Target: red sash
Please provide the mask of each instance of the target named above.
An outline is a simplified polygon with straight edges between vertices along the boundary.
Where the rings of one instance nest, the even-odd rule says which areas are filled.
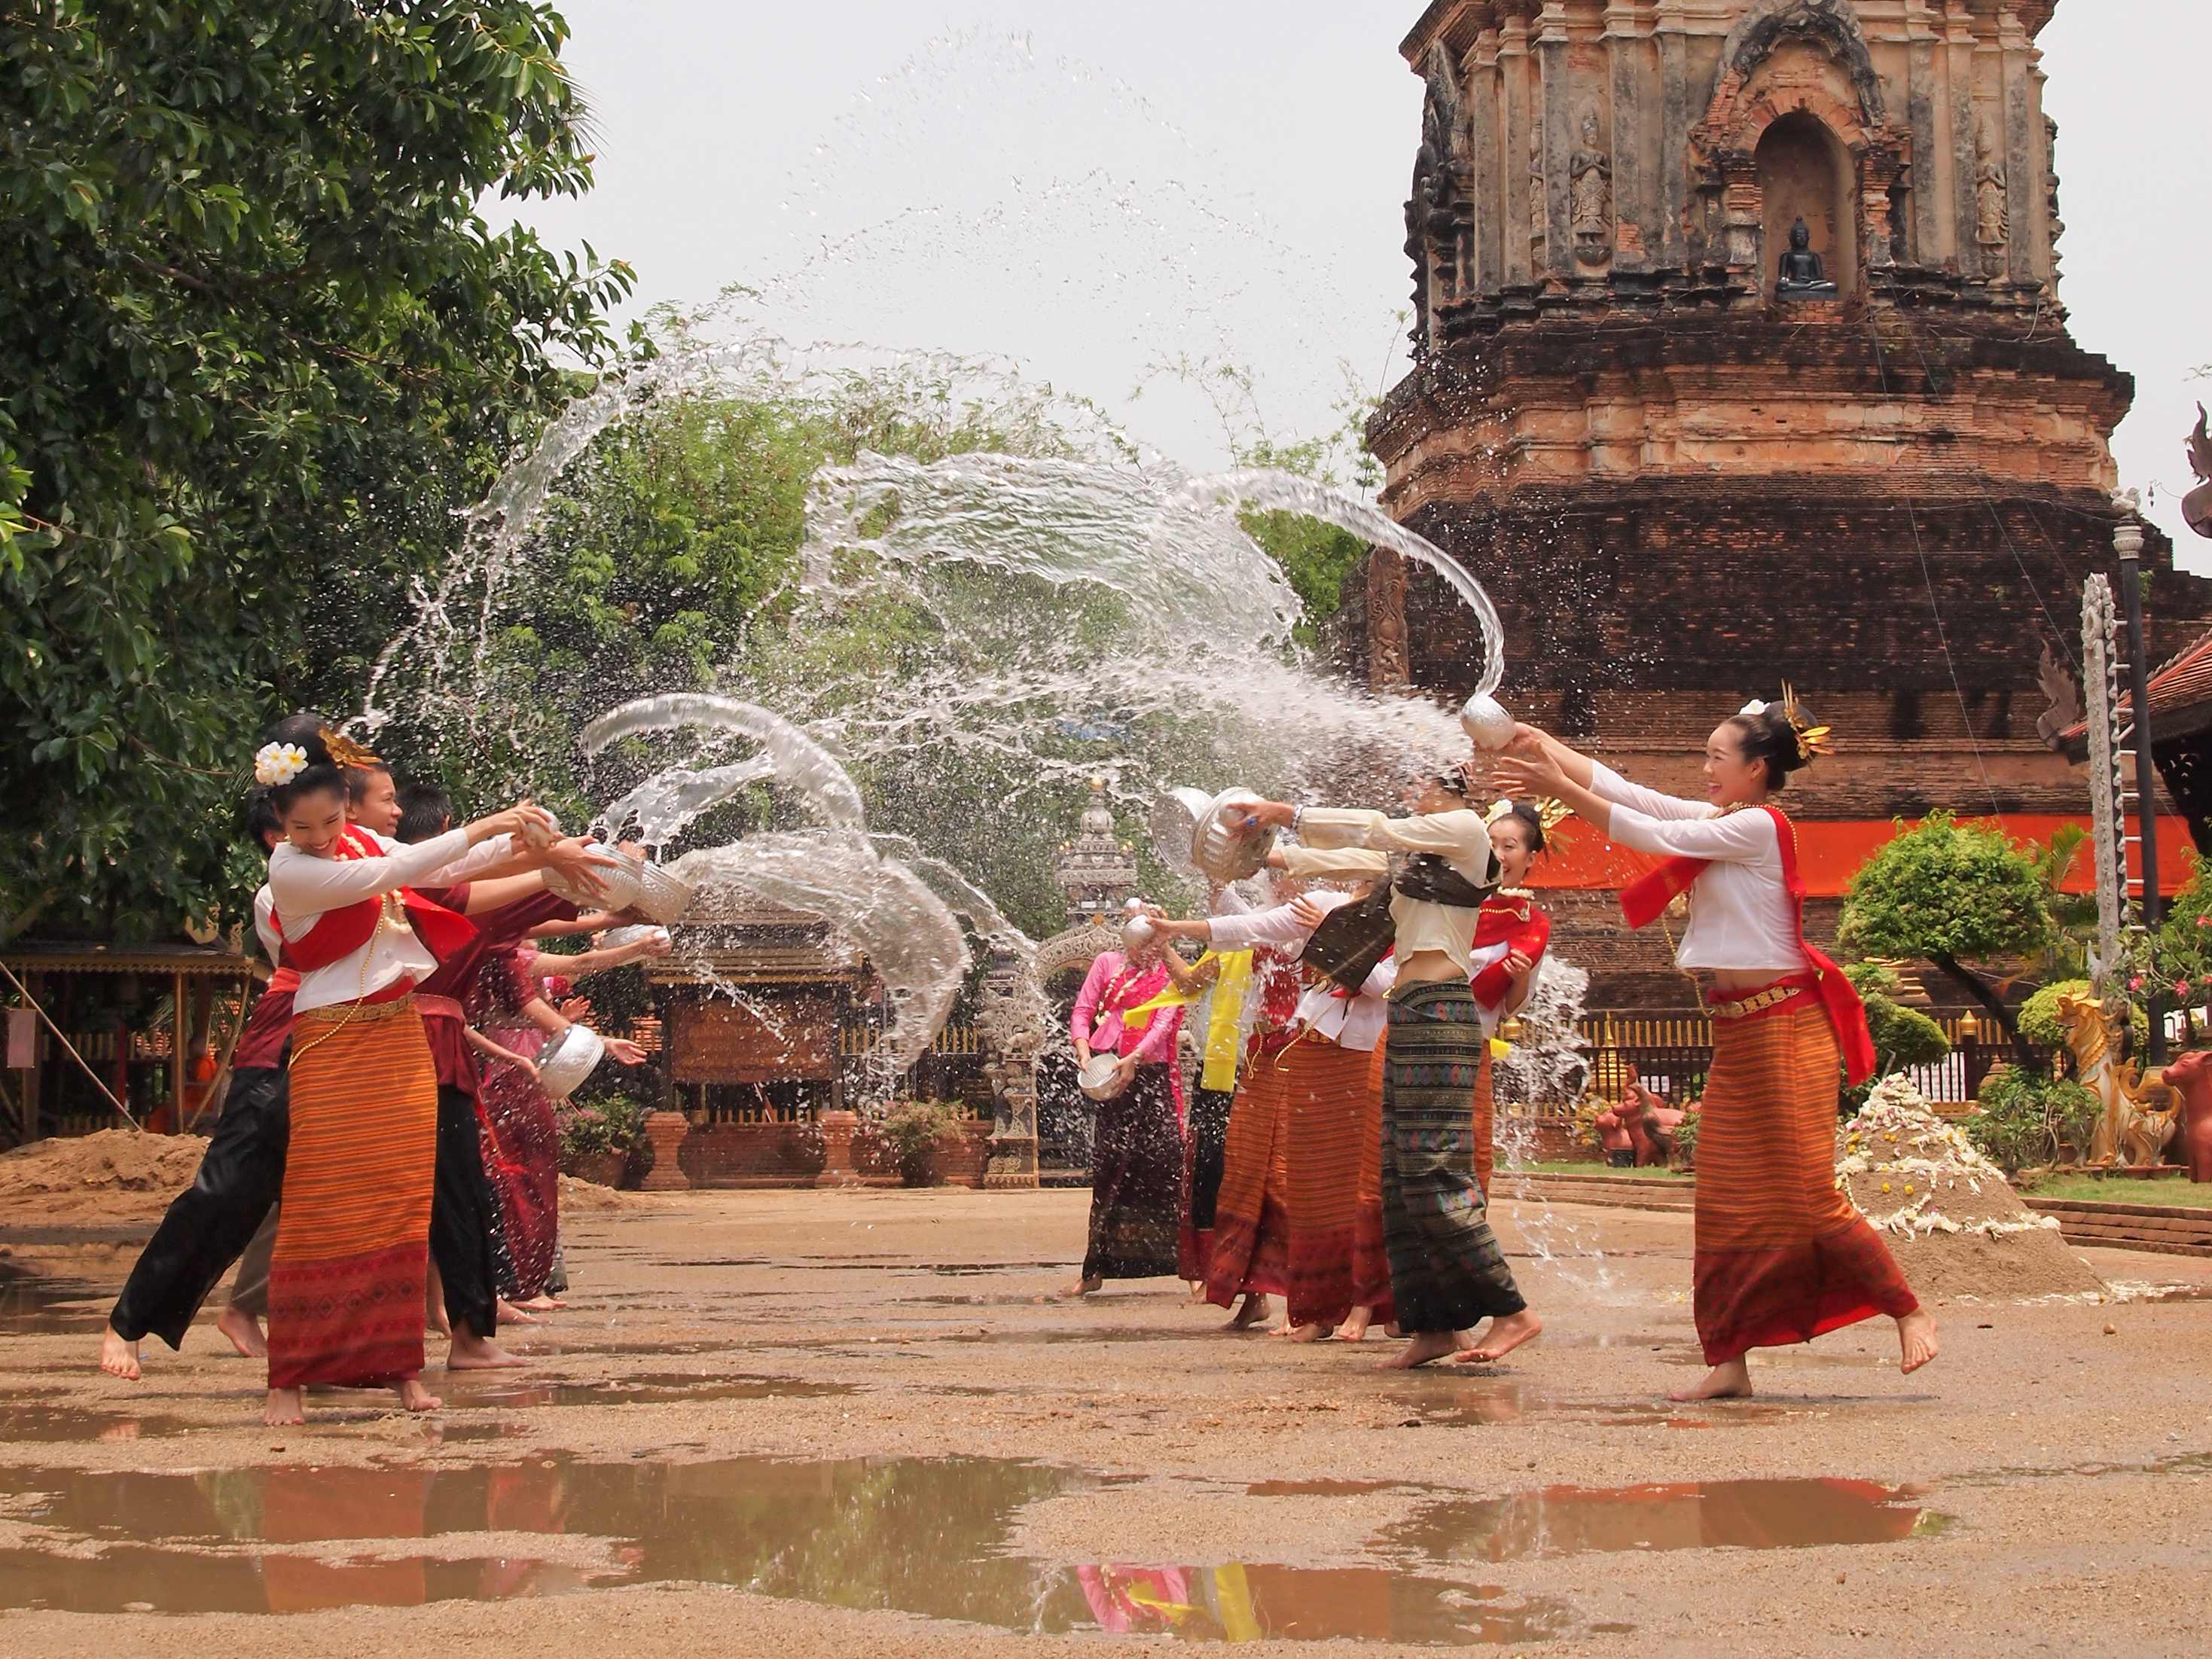
[[[1785,814],[1773,806],[1762,806],[1775,823],[1786,887],[1794,902],[1796,929],[1839,1044],[1850,1082],[1855,1085],[1871,1076],[1877,1063],[1863,1001],[1838,965],[1803,938],[1802,913],[1806,892],[1800,873],[1794,827]],[[1712,861],[1677,856],[1623,890],[1620,895],[1620,908],[1632,928],[1641,928],[1657,918],[1675,896],[1687,892]]]
[[[321,913],[313,929],[298,939],[284,936],[281,915],[272,915],[282,945],[281,959],[303,973],[338,963],[367,945],[374,936],[385,903],[382,896],[372,896]],[[467,919],[404,886],[397,890],[409,926],[434,957],[442,961],[465,949],[477,937],[477,929]],[[380,844],[350,823],[341,833],[336,855],[340,861],[386,856]]]
[[[1486,899],[1479,910],[1473,945],[1478,950],[1504,945],[1509,957],[1516,950],[1534,963],[1547,950],[1551,931],[1551,921],[1526,896]],[[1479,1003],[1488,1009],[1498,1006],[1510,988],[1511,977],[1502,958],[1478,973],[1469,988]]]

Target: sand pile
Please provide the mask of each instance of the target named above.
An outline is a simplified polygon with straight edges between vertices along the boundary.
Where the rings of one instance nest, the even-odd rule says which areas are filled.
[[[649,1207],[651,1200],[644,1195],[616,1189],[562,1174],[559,1179],[558,1206],[562,1212],[608,1211]]]
[[[134,1221],[159,1216],[172,1199],[192,1181],[209,1141],[195,1135],[161,1135],[118,1129],[35,1142],[0,1157],[0,1225],[90,1225]]]
[[[1836,1183],[1884,1237],[1914,1288],[1927,1301],[2010,1298],[2101,1290],[2101,1282],[2060,1236],[2056,1219],[2027,1211],[1997,1167],[1977,1151],[1961,1133],[1936,1115],[1907,1079],[1900,1075],[1882,1080],[1863,1108],[1838,1133]]]

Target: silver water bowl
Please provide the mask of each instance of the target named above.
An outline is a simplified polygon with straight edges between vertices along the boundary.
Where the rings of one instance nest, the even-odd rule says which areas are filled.
[[[1141,913],[1129,917],[1121,926],[1121,935],[1124,945],[1130,950],[1141,950],[1152,944],[1158,937],[1158,931],[1152,919]]]
[[[638,902],[641,895],[638,871],[643,864],[592,841],[588,850],[596,854],[612,854],[617,862],[611,866],[594,866],[595,873],[606,890],[599,895],[558,873],[549,870],[544,879],[548,890],[582,908],[625,909]]]
[[[1155,799],[1148,817],[1148,830],[1156,853],[1176,874],[1194,878],[1201,873],[1193,860],[1193,848],[1210,799],[1200,789],[1177,787],[1165,791]]]
[[[631,925],[610,929],[600,937],[599,946],[605,949],[620,949],[633,945],[650,937],[665,942],[670,936],[665,927],[648,925]]]
[[[1517,726],[1515,717],[1502,705],[1487,695],[1478,693],[1468,698],[1459,717],[1463,730],[1477,748],[1490,751],[1502,750],[1511,743]]]
[[[1248,790],[1233,788],[1211,799],[1200,815],[1192,852],[1192,861],[1206,877],[1227,884],[1249,878],[1264,867],[1266,855],[1275,845],[1278,831],[1274,825],[1243,828],[1235,822],[1246,809],[1263,803],[1264,798]]]
[[[540,1087],[544,1093],[555,1100],[564,1099],[590,1075],[606,1053],[604,1042],[597,1032],[580,1024],[573,1024],[543,1047],[537,1060]]]
[[[1078,1071],[1078,1083],[1080,1091],[1090,1099],[1098,1102],[1111,1101],[1123,1092],[1124,1086],[1115,1080],[1119,1057],[1111,1054],[1097,1054]]]

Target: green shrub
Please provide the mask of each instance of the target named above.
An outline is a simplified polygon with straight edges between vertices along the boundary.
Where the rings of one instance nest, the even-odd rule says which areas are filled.
[[[2086,980],[2057,981],[2035,992],[2023,1003],[2018,1018],[2021,1034],[2033,1042],[2063,1051],[2068,1048],[2068,1028],[2058,1014],[2058,999],[2063,994],[2087,999],[2092,994],[2092,985]],[[2130,1005],[2136,1053],[2140,1054],[2148,1042],[2149,1024],[2147,1009],[2131,1001]]]
[[[880,1138],[901,1162],[951,1137],[965,1120],[965,1109],[960,1103],[929,1100],[898,1101],[876,1127]]]
[[[602,1153],[628,1154],[642,1143],[647,1106],[632,1097],[617,1094],[586,1101],[566,1100],[557,1107],[556,1117],[562,1161],[567,1162]]]
[[[1670,1162],[1672,1167],[1693,1170],[1700,1121],[1699,1112],[1693,1107],[1687,1110],[1681,1121],[1671,1132],[1673,1154]]]
[[[1966,1119],[1965,1132],[1980,1151],[2009,1173],[2057,1163],[2067,1143],[2082,1144],[2100,1106],[2096,1096],[2072,1079],[2036,1077],[2008,1067],[1993,1074],[1984,1084],[1978,1098],[1979,1112]]]

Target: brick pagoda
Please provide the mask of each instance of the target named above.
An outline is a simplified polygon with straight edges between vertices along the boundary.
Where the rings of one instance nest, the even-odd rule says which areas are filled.
[[[1838,733],[1838,751],[1790,793],[1806,836],[1815,932],[1831,929],[1842,883],[1896,819],[1945,806],[2036,839],[2087,811],[2084,783],[2048,738],[2066,724],[2083,576],[2114,568],[2112,434],[2133,398],[2131,377],[2071,341],[2059,292],[2057,184],[2036,40],[2057,0],[1437,0],[1401,47],[1428,88],[1407,228],[1416,271],[1413,367],[1370,424],[1390,512],[1465,563],[1494,597],[1508,629],[1507,703],[1655,786],[1698,794],[1694,759],[1716,721],[1787,679]],[[1469,622],[1434,580],[1378,553],[1352,601],[1351,636],[1376,684],[1462,691],[1480,660]],[[1553,896],[1565,945],[1595,973],[1593,1006],[1668,1008],[1691,1000],[1659,939],[1623,936],[1608,893],[1595,885]],[[2212,585],[2172,573],[2171,548],[2154,532],[2146,553],[2155,659],[2203,629]],[[1801,218],[1833,297],[1779,297],[1777,271]]]

